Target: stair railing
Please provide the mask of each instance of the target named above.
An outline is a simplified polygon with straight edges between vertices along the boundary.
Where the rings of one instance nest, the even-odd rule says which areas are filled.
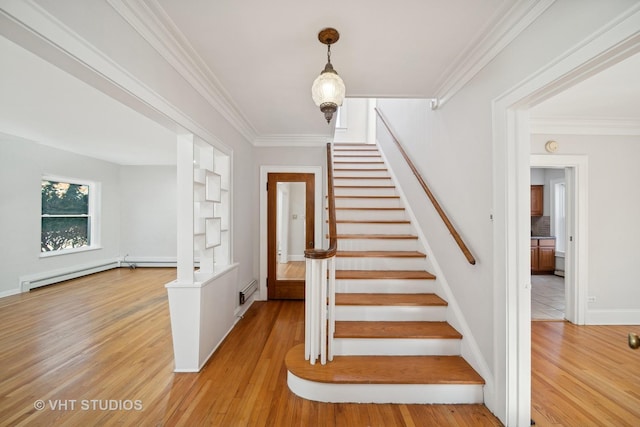
[[[470,264],[475,265],[476,261],[470,251],[433,194],[418,170],[408,155],[403,148],[400,142],[390,127],[382,112],[376,108],[375,110],[378,116],[390,135],[405,160],[415,176],[440,217],[444,223],[460,249]]]
[[[306,268],[305,285],[305,359],[314,365],[319,356],[322,366],[333,359],[333,340],[335,329],[335,257],[337,250],[337,234],[333,175],[332,148],[330,143],[327,143],[327,186],[329,246],[327,249],[305,249]]]

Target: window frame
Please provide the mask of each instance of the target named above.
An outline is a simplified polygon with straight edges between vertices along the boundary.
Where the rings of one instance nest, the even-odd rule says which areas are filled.
[[[43,174],[40,180],[40,191],[42,188],[42,182],[45,181],[59,182],[86,186],[89,188],[88,209],[87,216],[89,225],[88,229],[89,237],[89,244],[81,247],[61,249],[52,251],[42,252],[42,224],[43,212],[42,199],[40,196],[40,212],[39,216],[40,230],[40,248],[39,257],[43,258],[89,251],[101,249],[100,238],[100,218],[99,214],[100,188],[100,183],[95,181],[51,174]]]

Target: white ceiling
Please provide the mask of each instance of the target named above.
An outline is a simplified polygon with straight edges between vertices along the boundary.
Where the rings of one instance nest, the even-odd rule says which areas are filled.
[[[326,0],[320,4],[289,0],[262,1],[190,0],[189,5],[173,0],[141,0],[137,2],[110,2],[113,6],[138,5],[136,12],[144,11],[147,25],[153,25],[155,33],[174,41],[203,78],[225,102],[251,142],[285,136],[301,138],[331,135],[332,130],[311,100],[310,85],[326,63],[326,47],[317,41],[317,31],[331,25],[340,31],[340,41],[332,47],[332,62],[346,83],[348,97],[403,97],[426,98],[437,96],[450,83],[446,80],[479,50],[499,21],[513,15],[513,8],[527,3],[516,0],[404,0],[372,3],[367,0]],[[175,164],[175,135],[168,130],[5,39],[0,38],[0,54],[4,60],[0,72],[0,132],[121,164]],[[640,61],[637,55],[533,108],[532,117],[586,116],[593,117],[631,115],[640,121]]]

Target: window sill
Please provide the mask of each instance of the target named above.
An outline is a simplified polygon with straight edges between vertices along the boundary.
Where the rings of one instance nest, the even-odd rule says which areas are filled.
[[[101,246],[86,246],[84,247],[76,248],[59,250],[57,251],[41,252],[39,255],[40,258],[45,258],[57,256],[77,253],[90,251],[102,249]]]

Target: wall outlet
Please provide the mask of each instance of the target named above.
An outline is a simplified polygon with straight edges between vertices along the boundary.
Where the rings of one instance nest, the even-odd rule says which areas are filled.
[[[588,303],[595,303],[596,301],[596,297],[594,296],[589,296],[588,299]]]

